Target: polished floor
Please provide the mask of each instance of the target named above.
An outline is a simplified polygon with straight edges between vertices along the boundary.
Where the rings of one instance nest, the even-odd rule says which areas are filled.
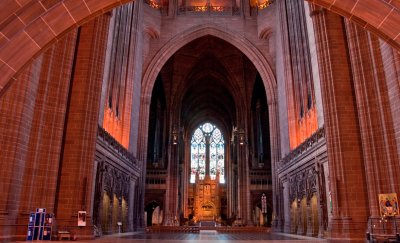
[[[214,242],[229,243],[227,242],[242,243],[246,242],[255,243],[259,243],[263,242],[267,243],[282,242],[291,242],[295,243],[306,242],[326,242],[326,240],[308,237],[276,233],[262,233],[258,232],[252,233],[227,233],[205,232],[199,233],[141,233],[119,234],[104,237],[88,242],[94,243],[170,243],[174,242],[183,243],[209,243]]]

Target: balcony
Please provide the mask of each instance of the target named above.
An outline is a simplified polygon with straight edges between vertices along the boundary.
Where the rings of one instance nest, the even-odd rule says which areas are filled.
[[[217,6],[207,5],[208,4],[201,6],[183,6],[179,7],[178,11],[178,15],[191,16],[240,16],[240,8],[236,6]]]

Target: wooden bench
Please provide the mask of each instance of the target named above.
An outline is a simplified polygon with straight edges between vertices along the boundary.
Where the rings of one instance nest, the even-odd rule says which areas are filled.
[[[70,240],[71,238],[71,233],[68,231],[58,231],[58,240]]]
[[[373,243],[374,242],[399,242],[399,237],[398,235],[386,234],[371,234],[370,237]]]

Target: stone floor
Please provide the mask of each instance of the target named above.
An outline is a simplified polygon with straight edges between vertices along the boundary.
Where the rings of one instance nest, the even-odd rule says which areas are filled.
[[[326,240],[308,237],[276,233],[262,233],[258,232],[254,233],[219,233],[208,231],[210,232],[190,233],[139,233],[119,234],[110,236],[106,236],[95,240],[96,241],[87,241],[90,243],[170,243],[174,242],[183,243],[208,243],[217,242],[226,243],[230,242],[239,243],[243,243],[248,242],[255,243],[268,242],[266,243],[283,242],[281,243],[290,242],[296,243],[305,242],[327,242]],[[77,241],[81,243],[85,241]]]

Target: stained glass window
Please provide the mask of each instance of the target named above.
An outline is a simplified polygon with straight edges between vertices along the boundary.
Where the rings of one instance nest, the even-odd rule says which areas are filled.
[[[225,183],[224,172],[224,141],[223,136],[220,130],[210,123],[206,123],[198,127],[194,133],[191,140],[191,164],[190,183],[195,183],[196,177],[196,172],[199,171],[199,179],[204,179],[206,172],[206,162],[209,161],[210,175],[211,179],[215,179],[218,171],[219,171],[219,183]],[[210,151],[207,153],[207,148]],[[206,157],[208,153],[209,158]]]
[[[193,183],[195,182],[195,176],[197,171],[199,171],[199,176],[201,179],[204,178],[205,174],[205,165],[206,147],[206,143],[205,137],[202,130],[198,128],[192,137],[191,144],[191,175],[190,182]]]

